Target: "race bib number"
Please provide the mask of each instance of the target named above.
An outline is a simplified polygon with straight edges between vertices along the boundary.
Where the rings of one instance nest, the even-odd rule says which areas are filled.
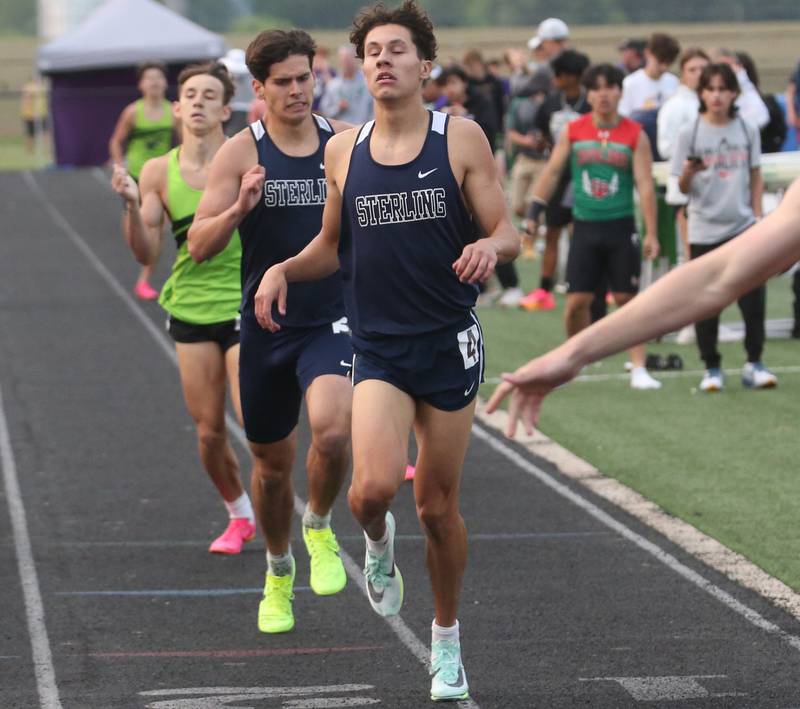
[[[457,336],[460,350],[464,363],[464,368],[469,369],[478,364],[480,357],[480,333],[477,325],[473,325],[466,330],[459,332]]]

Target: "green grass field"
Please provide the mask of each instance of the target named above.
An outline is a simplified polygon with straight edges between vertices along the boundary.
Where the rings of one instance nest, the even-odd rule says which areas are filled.
[[[548,397],[539,426],[543,432],[608,475],[612,476],[746,557],[800,592],[800,477],[798,464],[800,373],[782,373],[778,388],[771,391],[744,391],[737,376],[729,376],[726,389],[717,395],[696,392],[699,376],[663,377],[663,388],[655,392],[633,391],[625,380],[575,382]],[[563,341],[563,296],[557,296],[559,307],[556,311],[535,313],[491,307],[478,310],[487,341],[487,379],[494,378]],[[763,358],[772,367],[800,366],[800,340],[769,340]],[[792,314],[790,278],[780,276],[769,283],[768,317],[787,318]],[[681,354],[686,371],[703,368],[694,345],[661,344],[648,345],[648,352]],[[742,343],[727,343],[720,346],[725,368],[739,368],[744,360]],[[626,355],[618,355],[590,367],[587,374],[622,374]],[[537,286],[538,262],[518,261],[525,289]],[[723,321],[740,320],[737,307],[733,306],[723,313]],[[486,398],[495,386],[487,382],[480,392]]]

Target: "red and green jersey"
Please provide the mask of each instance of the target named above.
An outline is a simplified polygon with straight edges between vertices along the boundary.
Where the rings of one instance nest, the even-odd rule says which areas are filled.
[[[621,117],[616,125],[610,128],[599,128],[594,125],[593,116],[589,113],[569,123],[568,132],[571,148],[571,170],[574,192],[573,216],[577,219],[587,221],[605,221],[632,216],[634,211],[633,192],[633,155],[642,127],[634,121]]]

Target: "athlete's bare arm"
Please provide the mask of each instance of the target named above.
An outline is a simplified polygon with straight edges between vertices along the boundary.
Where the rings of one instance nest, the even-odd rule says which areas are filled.
[[[286,314],[286,297],[289,282],[321,280],[339,270],[338,247],[341,221],[342,193],[356,132],[354,128],[333,136],[326,144],[324,161],[327,185],[327,197],[324,208],[320,232],[300,253],[268,269],[262,279],[254,299],[256,319],[263,328],[276,332],[281,328],[272,318],[272,305],[276,302],[279,314]]]
[[[265,169],[259,165],[256,147],[249,130],[243,130],[220,147],[212,161],[206,186],[187,235],[187,246],[192,259],[198,262],[204,261],[223,251],[228,244],[235,229],[262,197],[265,178]]]
[[[140,188],[121,165],[115,165],[112,177],[112,189],[123,198],[124,206],[122,227],[125,240],[138,262],[146,266],[156,262],[160,251],[162,230],[165,213],[163,197],[166,191],[167,156],[162,156],[147,161],[144,165],[140,177]]]
[[[113,132],[109,141],[109,153],[112,164],[124,164],[125,158],[125,145],[134,127],[135,115],[135,103],[127,105],[123,110],[118,119]]]
[[[646,260],[655,259],[659,252],[659,245],[657,233],[657,207],[652,175],[652,155],[649,138],[643,130],[639,134],[633,157],[633,171],[634,179],[640,198],[640,206],[645,226],[645,234],[643,242],[643,255]]]
[[[568,132],[565,128],[561,133],[545,166],[534,184],[532,192],[534,199],[542,203],[547,204],[552,196],[567,165],[570,154],[570,144]]]
[[[460,281],[473,283],[486,281],[492,274],[496,264],[511,261],[519,255],[520,245],[519,234],[510,222],[504,196],[491,149],[481,128],[473,120],[450,118],[448,134],[448,151],[453,171],[461,186],[462,192],[472,214],[487,236],[465,247],[460,257],[452,265]]]
[[[503,375],[504,382],[496,388],[486,410],[493,411],[508,394],[513,392],[509,413],[507,435],[513,436],[520,419],[529,433],[537,423],[543,398],[556,387],[570,380],[587,364],[719,312],[724,307],[771,276],[787,269],[800,258],[800,180],[795,180],[777,209],[765,218],[725,245],[672,271],[617,311],[584,330],[556,349],[527,363],[513,373]]]

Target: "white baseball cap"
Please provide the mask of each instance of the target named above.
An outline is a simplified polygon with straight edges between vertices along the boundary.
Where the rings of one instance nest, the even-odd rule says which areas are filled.
[[[569,29],[566,23],[557,18],[547,18],[539,24],[536,35],[531,38],[528,43],[528,48],[532,50],[537,48],[544,40],[563,40],[569,38]]]

